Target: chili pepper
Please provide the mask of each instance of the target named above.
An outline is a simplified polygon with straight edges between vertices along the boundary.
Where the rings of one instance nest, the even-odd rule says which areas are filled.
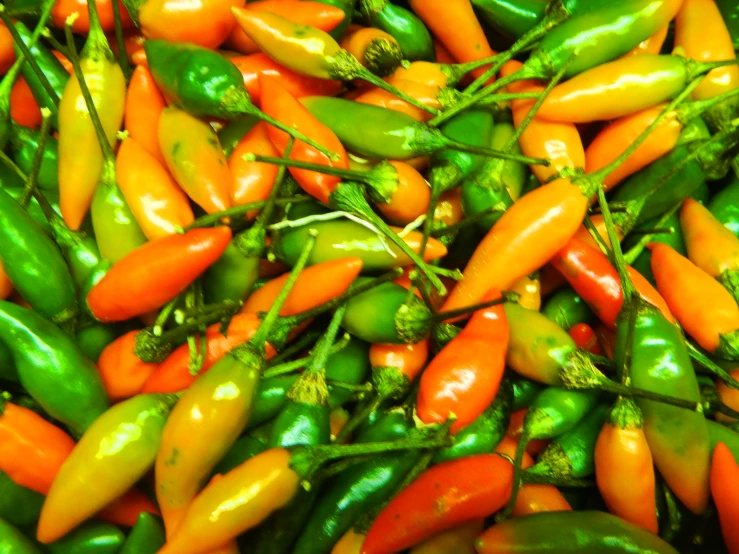
[[[474,542],[476,537],[480,534],[484,527],[484,520],[477,520],[466,524],[463,524],[447,531],[441,533],[431,538],[416,546],[411,550],[411,554],[441,554],[452,551],[461,554],[475,554]]]
[[[158,239],[132,252],[113,266],[103,279],[94,286],[88,295],[87,302],[96,318],[103,321],[121,321],[159,308],[179,294],[212,263],[219,257],[232,237],[228,226],[210,229],[195,229],[183,235],[173,235]],[[177,271],[173,271],[173,264],[183,264]],[[160,282],[151,281],[157,275]]]
[[[618,315],[622,309],[624,298],[617,272],[606,256],[596,249],[573,237],[552,259],[552,263],[565,277],[574,289],[590,307],[599,319],[611,329],[615,329]],[[637,290],[643,299],[659,309],[668,321],[674,321],[669,305],[647,280],[632,268],[626,267],[627,271]]]
[[[722,189],[715,193],[706,206],[714,217],[725,227],[732,232],[735,236],[739,236],[739,210],[733,199],[739,195],[739,177],[731,176],[730,181]]]
[[[592,68],[555,87],[543,102],[538,112],[539,117],[554,121],[581,123],[622,117],[658,104],[678,94],[695,78],[725,62],[697,62],[678,56],[644,54],[624,58]],[[739,73],[739,68],[734,69]]]
[[[506,436],[514,441],[513,446],[513,451],[510,455],[512,459],[515,455],[515,451],[516,445],[523,431],[524,422],[527,411],[527,407],[512,411],[506,434]],[[530,441],[527,445],[525,452],[531,456],[536,455],[543,451],[550,442],[550,439],[538,439]],[[500,447],[500,451],[507,454],[507,447],[511,445],[502,441]],[[527,468],[526,458],[524,455],[523,469]],[[535,390],[534,397],[542,390],[540,388]],[[533,458],[529,465],[533,465]],[[528,403],[534,399],[532,398]]]
[[[253,116],[246,115],[229,122],[217,132],[219,140],[222,145],[225,157],[229,158],[237,146],[246,135],[260,121]],[[255,74],[255,81],[256,83],[258,75]]]
[[[180,521],[207,476],[220,458],[228,451],[248,421],[261,371],[265,362],[264,346],[286,298],[306,261],[315,240],[313,235],[308,241],[298,262],[256,333],[245,343],[231,350],[190,386],[173,410],[165,427],[155,468],[157,493],[169,539],[177,528],[179,536],[184,528]],[[226,381],[233,392],[225,396],[215,393]],[[171,540],[167,546],[173,548]],[[227,538],[218,544],[227,542]]]
[[[434,534],[463,523],[490,515],[504,505],[510,493],[512,470],[510,461],[493,454],[483,454],[442,463],[426,471],[391,501],[374,521],[362,546],[362,554],[399,551],[414,545]]]
[[[407,163],[396,161],[388,162],[395,170],[397,177],[397,184],[390,194],[389,201],[374,202],[376,207],[391,223],[401,225],[408,225],[426,213],[430,201],[431,193],[428,184],[424,178],[417,170]]]
[[[340,42],[340,46],[358,60],[366,68],[374,74],[384,78],[391,75],[404,59],[400,46],[393,36],[380,29],[372,27],[365,27],[346,35]]]
[[[421,19],[412,12],[401,6],[396,5],[386,0],[361,0],[358,9],[362,17],[368,24],[393,36],[400,48],[405,59],[410,61],[423,60],[430,62],[435,60],[433,44],[430,33]]]
[[[472,5],[477,8],[477,12],[484,22],[506,37],[517,39],[524,35],[544,19],[547,3],[537,0],[528,0],[512,2],[508,0],[472,0]],[[567,2],[567,8],[575,2]]]
[[[555,292],[544,304],[541,313],[563,328],[568,330],[576,325],[580,323],[590,324],[597,318],[584,300],[571,287],[567,286]]]
[[[417,400],[417,416],[426,423],[446,421],[453,413],[456,417],[450,431],[456,432],[476,420],[492,402],[497,394],[505,364],[505,356],[509,341],[509,327],[503,306],[498,305],[475,312],[463,330],[435,356],[422,375]],[[499,291],[493,290],[485,296],[485,301],[501,298]]]
[[[329,33],[334,39],[339,40],[347,31],[352,21],[355,10],[354,2],[346,0],[315,0],[321,3],[330,6],[336,7],[340,9],[344,12],[344,20]]]
[[[530,403],[538,394],[542,390],[543,386],[537,382],[524,378],[516,376],[516,378],[512,380],[513,384],[513,400],[511,408],[514,411],[527,407]]]
[[[730,552],[735,552],[739,547],[739,537],[736,530],[736,523],[739,517],[735,505],[731,500],[736,488],[736,477],[739,473],[739,468],[728,447],[722,443],[718,443],[713,451],[711,466],[711,494],[717,509],[724,541]]]
[[[652,455],[644,432],[641,411],[631,398],[619,397],[612,409],[605,424],[599,434],[595,449],[595,471],[598,487],[611,513],[631,523],[654,533],[658,532],[657,511],[655,499],[655,479]]]
[[[40,146],[40,132],[20,126],[14,126],[10,139],[15,161],[20,169],[27,174],[31,174],[34,154]],[[53,191],[58,190],[58,181],[57,177],[58,167],[58,141],[52,137],[47,137],[43,150],[43,155],[36,179],[39,188]]]
[[[42,121],[42,115],[39,107],[32,95],[31,90],[23,77],[20,75],[13,85],[10,95],[10,116],[12,121],[20,125],[30,128],[36,128],[40,126]]]
[[[63,29],[69,16],[76,12],[80,14],[72,27],[73,32],[79,34],[93,34],[95,25],[92,17],[88,17],[86,9],[89,5],[86,0],[63,0],[65,1],[55,2],[52,14],[54,25],[58,28]],[[113,4],[111,0],[95,0],[94,4],[96,12],[98,13],[101,20],[102,30],[106,32],[111,32],[114,28]],[[123,28],[128,29],[132,27],[132,22],[125,9],[120,9],[121,23]],[[119,6],[126,3],[119,2]]]
[[[5,74],[10,68],[16,60],[15,54],[13,48],[13,38],[4,23],[0,23],[0,73]]]
[[[660,54],[668,33],[669,31],[669,24],[663,27],[651,36],[640,43],[630,51],[627,55],[654,54],[652,55]]]
[[[199,549],[210,549],[261,523],[266,517],[289,502],[298,491],[299,483],[327,461],[338,457],[435,447],[448,442],[445,438],[427,438],[422,433],[400,441],[340,446],[321,445],[290,450],[275,447],[256,456],[222,477],[211,482],[192,503],[176,532],[163,549],[161,554],[195,552]],[[225,512],[220,507],[225,500],[233,507]],[[221,517],[211,517],[212,511],[217,511]],[[194,548],[193,540],[198,544]]]
[[[496,54],[491,48],[476,16],[473,11],[469,0],[456,0],[452,2],[434,2],[411,0],[409,5],[459,62],[468,62],[490,57]],[[471,73],[476,76],[480,76],[485,71],[482,67]]]
[[[618,552],[627,549],[658,554],[677,554],[677,550],[654,534],[633,525],[619,518],[600,511],[583,511],[571,512],[566,511],[535,514],[528,517],[511,519],[493,526],[482,534],[476,544],[477,552],[481,554],[501,553],[506,554],[515,552],[525,553],[565,551],[585,554],[607,552]]]
[[[122,192],[143,233],[151,240],[163,238],[192,223],[194,217],[187,197],[156,157],[134,138],[130,137],[122,142],[117,155],[116,176]]]
[[[40,542],[47,543],[57,540],[83,521],[120,496],[143,476],[153,463],[167,417],[176,398],[169,398],[163,395],[140,395],[118,404],[99,417],[87,431],[63,463],[49,491],[42,510],[36,535]],[[107,452],[107,445],[115,441],[116,448]],[[90,482],[98,483],[93,493],[89,490]],[[80,487],[87,491],[84,495]]]
[[[0,258],[5,272],[21,295],[41,314],[60,324],[64,323],[75,317],[77,310],[77,300],[71,275],[61,254],[54,244],[35,223],[25,211],[3,188],[0,192],[0,201],[2,220],[0,227],[4,246]]]
[[[67,535],[46,547],[51,554],[117,554],[126,539],[124,533],[117,527],[108,523],[96,522],[90,522],[72,531]]]
[[[184,2],[168,2],[161,0],[150,0],[141,2],[132,0],[121,0],[131,18],[147,39],[164,39],[180,42],[194,43],[209,48],[218,47],[230,34],[234,24],[230,11],[231,7],[242,4],[233,0],[221,0],[195,5]]]
[[[111,343],[103,350],[97,363],[98,369],[109,398],[113,402],[132,397],[140,393],[145,383],[157,368],[157,364],[143,362],[134,355],[134,347],[137,331],[130,331]]]
[[[311,2],[307,3],[294,0],[273,0],[259,3],[253,3],[243,6],[245,10],[266,11],[278,15],[295,23],[312,26],[328,32],[337,27],[345,18],[344,11],[336,7],[317,2]],[[240,27],[236,24],[224,46],[244,54],[251,54],[260,51],[259,47],[248,37]]]
[[[129,134],[133,138],[156,159],[164,165],[165,159],[160,148],[158,134],[160,116],[166,105],[165,99],[158,89],[150,72],[145,66],[137,66],[132,75],[126,95],[124,117],[124,125]]]
[[[121,331],[117,326],[109,326],[98,323],[91,323],[81,327],[76,330],[76,341],[80,349],[84,356],[97,363],[104,349],[116,339],[117,339]]]
[[[704,348],[718,356],[727,359],[732,359],[737,357],[734,334],[739,326],[739,307],[727,290],[718,283],[707,273],[665,244],[651,243],[650,248],[652,253],[651,264],[660,292],[665,298],[683,328],[692,337]],[[691,290],[700,293],[701,301],[699,310],[694,309],[695,303],[685,301],[685,294]]]
[[[27,64],[21,67],[22,74],[32,92],[35,99],[39,106],[51,110],[51,124],[53,128],[58,129],[58,104],[69,78],[68,72],[54,54],[41,43],[37,42],[31,45],[32,33],[21,21],[15,21],[15,28],[21,38],[28,48],[47,82],[55,94],[50,94],[34,70]],[[16,48],[16,54],[20,51]]]
[[[195,117],[207,116],[231,119],[244,115],[252,115],[284,131],[297,140],[301,140],[329,156],[334,155],[317,143],[294,129],[268,116],[252,104],[240,71],[226,58],[212,51],[190,43],[170,42],[160,39],[147,40],[144,45],[150,70],[158,87],[165,97]],[[203,81],[203,68],[207,68],[207,82]]]
[[[18,529],[4,519],[0,518],[0,536],[2,541],[3,547],[7,552],[11,552],[19,554],[40,554],[40,551],[29,538],[28,538]]]
[[[455,444],[450,447],[438,450],[435,454],[433,459],[435,463],[481,454],[490,454],[505,436],[513,399],[512,380],[504,378],[494,400],[486,410],[471,423],[455,435]]]
[[[0,471],[0,519],[4,520],[8,523],[21,529],[27,531],[36,524],[44,500],[43,496],[29,489],[16,484],[6,473]]]
[[[715,278],[736,298],[738,294],[736,282],[736,272],[739,267],[739,239],[728,229],[706,208],[694,200],[688,198],[683,204],[680,214],[680,225],[684,234],[689,259],[710,276]]]
[[[269,75],[278,78],[282,86],[297,98],[308,96],[332,96],[338,93],[342,86],[339,81],[323,79],[305,76],[290,70],[272,60],[266,55],[262,53],[257,53],[246,56],[236,57],[229,59],[241,72],[245,85],[253,102],[258,104],[261,99],[261,89],[259,82],[259,75]]]
[[[361,258],[365,272],[406,266],[412,263],[408,257],[393,244],[388,244],[380,235],[355,221],[345,220],[323,221],[316,218],[299,226],[295,225],[289,226],[287,230],[280,233],[273,242],[276,254],[288,265],[293,265],[311,229],[317,231],[319,235],[309,263],[314,264],[343,258],[348,256]],[[294,206],[287,216],[294,221],[328,212],[316,206],[302,207]],[[430,239],[424,252],[424,260],[428,261],[443,257],[447,251],[445,245],[434,239]],[[413,231],[404,235],[403,240],[415,251],[419,252],[422,239],[421,233]]]
[[[67,81],[59,106],[59,172],[58,176],[62,214],[68,226],[73,230],[78,230],[90,205],[103,170],[103,155],[90,114],[82,93],[77,74]],[[117,132],[122,124],[125,99],[125,80],[103,33],[94,4],[89,5],[90,33],[81,54],[80,66],[82,78],[86,81],[95,108],[98,112],[105,136],[110,146],[115,143]]]
[[[582,349],[597,355],[602,355],[602,351],[594,330],[590,325],[584,323],[580,323],[573,326],[569,329],[568,333],[575,342],[578,348]]]
[[[365,68],[352,54],[345,50],[328,34],[314,27],[298,25],[277,15],[266,12],[256,12],[235,8],[233,12],[237,22],[250,38],[255,41],[263,52],[289,69],[314,77],[346,81],[359,78],[396,95],[404,100],[420,109],[435,113],[430,109],[411,97],[403,93]]]
[[[715,1],[709,0],[687,0],[682,3],[675,20],[675,46],[681,48],[688,58],[705,62],[726,59],[736,59],[731,36]],[[693,97],[699,99],[713,98],[728,91],[739,89],[739,67],[727,66],[712,70],[693,93]],[[708,117],[722,127],[732,117],[739,103],[733,98],[718,105]],[[706,36],[705,29],[711,29],[711,33]]]
[[[517,495],[521,485],[522,459],[529,441],[533,439],[546,439],[555,437],[574,428],[577,424],[593,407],[596,403],[599,395],[598,391],[581,391],[569,390],[558,387],[548,387],[540,392],[533,400],[527,409],[522,430],[515,453],[514,466],[513,487],[505,514],[509,513],[516,504]]]

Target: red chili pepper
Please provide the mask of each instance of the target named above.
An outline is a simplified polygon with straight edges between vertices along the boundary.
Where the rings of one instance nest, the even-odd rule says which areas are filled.
[[[134,138],[162,164],[166,163],[159,144],[158,131],[160,115],[166,106],[164,97],[158,88],[149,70],[143,66],[137,66],[133,73],[129,83],[125,101],[124,126],[130,137]]]
[[[113,403],[139,394],[150,377],[157,369],[158,364],[142,362],[134,353],[134,348],[137,331],[129,331],[106,346],[101,353],[97,363],[98,369],[109,398]]]
[[[443,348],[433,359],[422,375],[418,392],[416,409],[419,418],[426,423],[445,422],[452,413],[457,417],[450,430],[456,432],[473,422],[490,404],[496,396],[505,366],[505,359],[509,336],[508,325],[502,303],[475,312],[462,331]],[[492,290],[485,297],[485,302],[501,298],[500,291]]]
[[[12,293],[14,289],[12,283],[2,267],[2,264],[0,264],[0,300],[4,300],[8,298]]]
[[[572,337],[578,347],[597,355],[602,355],[602,351],[594,330],[590,325],[583,323],[578,323],[568,330],[568,334]]]
[[[102,321],[122,321],[138,315],[144,314],[161,307],[179,294],[211,264],[217,260],[232,238],[229,227],[218,227],[211,229],[196,229],[181,235],[171,235],[146,244],[130,253],[114,265],[108,273],[90,291],[86,300],[94,316]]]
[[[42,117],[40,109],[33,95],[31,90],[23,76],[18,76],[11,90],[10,97],[10,114],[12,119],[17,123],[25,127],[36,128],[40,126],[42,121]]]
[[[278,173],[278,166],[271,164],[251,161],[247,159],[246,154],[254,154],[273,157],[280,154],[270,140],[267,125],[259,121],[240,141],[229,157],[228,164],[233,178],[230,192],[233,205],[241,205],[264,200],[268,198],[273,187]]]
[[[739,504],[735,501],[739,493],[739,467],[728,447],[724,443],[720,443],[715,446],[712,458],[710,480],[712,496],[718,512],[723,537],[730,554],[736,554],[739,550]]]
[[[623,304],[623,295],[617,271],[605,255],[598,250],[573,237],[564,247],[555,254],[551,261],[552,265],[560,271],[574,289],[591,308],[601,321],[611,329],[615,329],[616,319]],[[636,289],[645,300],[659,308],[670,321],[674,320],[667,303],[645,278],[633,268],[626,266]]]
[[[373,523],[362,546],[362,554],[388,554],[401,551],[435,534],[463,523],[486,517],[501,509],[510,497],[513,477],[513,467],[509,460],[494,454],[483,454],[446,462],[434,466],[426,471],[390,501]]]
[[[90,29],[88,6],[87,0],[56,0],[52,12],[52,20],[55,26],[60,29],[64,29],[67,18],[74,13],[79,14],[72,27],[73,32],[77,34],[87,34]],[[114,30],[114,21],[112,0],[95,0],[95,6],[102,27],[105,32],[110,32]],[[119,4],[119,9],[122,28],[125,30],[133,28],[133,23],[127,11],[120,0],[117,0]]]
[[[16,60],[14,49],[14,43],[13,38],[4,23],[0,22],[0,74],[5,74]]]
[[[252,102],[261,106],[261,88],[259,82],[259,75],[266,75],[278,79],[281,85],[293,96],[297,98],[308,96],[334,96],[341,91],[343,84],[339,81],[305,76],[288,69],[273,60],[263,53],[256,53],[250,55],[231,58],[229,59],[241,72]]]

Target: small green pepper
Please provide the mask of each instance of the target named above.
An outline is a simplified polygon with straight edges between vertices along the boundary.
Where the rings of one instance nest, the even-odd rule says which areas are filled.
[[[94,521],[87,523],[71,532],[64,537],[46,546],[50,554],[117,554],[126,540],[123,532],[115,526],[108,523]]]
[[[228,158],[241,140],[254,126],[260,120],[253,115],[245,115],[230,122],[217,132],[218,138],[223,148],[224,155]]]
[[[714,195],[707,206],[713,215],[726,227],[739,237],[739,176],[732,175],[728,184]]]
[[[546,302],[542,308],[541,313],[556,323],[564,329],[568,330],[573,326],[580,323],[592,323],[596,319],[595,315],[590,308],[580,296],[569,286],[565,286],[554,293]]]
[[[42,554],[41,550],[35,546],[33,542],[14,526],[0,517],[0,554]]]
[[[434,45],[430,33],[421,19],[408,9],[398,6],[387,0],[360,0],[358,9],[362,17],[370,26],[381,29],[392,36],[398,43],[405,58],[409,61],[422,60],[432,62],[436,60]]]
[[[156,516],[147,512],[142,512],[139,516],[135,524],[125,542],[117,554],[156,554],[165,542],[165,535],[163,526],[160,519]]]

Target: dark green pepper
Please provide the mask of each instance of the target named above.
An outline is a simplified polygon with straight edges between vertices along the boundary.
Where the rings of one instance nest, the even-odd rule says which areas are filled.
[[[105,522],[89,522],[71,532],[62,538],[45,546],[49,554],[114,554],[118,553],[125,540],[125,534],[115,526]]]
[[[45,497],[38,493],[17,484],[5,473],[0,471],[0,518],[12,525],[24,530],[32,531],[37,523]]]
[[[15,365],[18,370],[20,382],[31,396],[40,404],[49,415],[65,424],[77,435],[81,435],[94,420],[109,407],[107,395],[96,366],[83,355],[70,336],[38,313],[9,302],[0,301],[0,339],[11,351]]]
[[[219,303],[229,300],[243,300],[247,298],[258,278],[260,264],[259,257],[245,256],[235,243],[236,239],[231,241],[219,258],[207,270],[203,280],[203,284],[206,300],[210,303]]]
[[[544,315],[556,323],[564,329],[568,330],[573,326],[579,323],[586,323],[590,324],[596,320],[595,315],[590,308],[580,296],[569,286],[565,286],[556,291],[545,303],[541,311]]]
[[[544,0],[472,0],[472,4],[483,21],[502,35],[512,39],[518,39],[537,25],[544,18],[548,2]]]
[[[32,197],[26,209],[28,214],[42,231],[49,236],[53,236],[52,228],[41,207],[35,197]],[[22,181],[19,186],[7,187],[3,186],[3,182],[2,175],[0,175],[0,188],[2,188],[12,197],[17,201],[23,196],[24,192]],[[59,195],[55,191],[43,191],[43,196],[47,199],[56,213],[60,214],[59,199]],[[0,170],[3,168],[0,165]]]
[[[406,60],[411,61],[422,60],[432,62],[436,60],[436,56],[433,41],[430,33],[423,22],[412,12],[402,6],[398,6],[387,0],[360,0],[358,9],[362,17],[370,26],[381,29],[396,39]]]
[[[3,379],[11,381],[19,381],[18,373],[13,360],[11,351],[4,343],[0,342],[0,379]]]
[[[714,195],[707,206],[713,215],[726,227],[736,235],[739,236],[739,177],[733,174],[728,184]]]
[[[248,435],[244,435],[237,440],[229,451],[219,463],[214,467],[213,474],[223,474],[227,473],[252,457],[266,450],[268,446],[266,442],[257,438]]]
[[[722,15],[728,30],[732,38],[735,50],[739,50],[739,5],[733,0],[716,0],[716,3]]]
[[[156,554],[165,542],[165,535],[163,526],[161,520],[156,516],[147,512],[142,512],[139,516],[135,524],[125,542],[117,554]]]
[[[254,126],[259,120],[254,116],[250,115],[246,115],[231,121],[221,129],[219,130],[217,134],[225,155],[228,158],[241,140]]]
[[[365,382],[369,374],[371,367],[369,356],[369,344],[355,337],[351,337],[349,341],[342,349],[329,355],[325,365],[326,379],[352,384],[359,384]],[[335,387],[329,383],[329,404],[331,408],[341,407],[350,401],[353,395],[352,391]]]
[[[37,312],[59,323],[68,321],[77,314],[77,301],[74,283],[63,257],[56,246],[18,203],[4,189],[0,189],[0,241],[3,245],[0,256],[5,271],[19,293]]]
[[[96,363],[104,348],[112,342],[121,334],[119,329],[114,325],[109,325],[95,322],[78,329],[77,330],[75,339],[83,355]]]
[[[541,384],[536,382],[516,375],[512,382],[513,401],[512,402],[512,411],[516,411],[529,406],[535,397],[540,393],[543,388]]]
[[[253,428],[275,417],[281,410],[284,407],[287,391],[295,382],[299,378],[299,374],[296,373],[292,374],[261,378],[258,386],[253,409],[247,428]]]
[[[13,132],[10,139],[14,155],[14,160],[21,170],[27,174],[30,173],[33,160],[40,141],[40,132],[17,125],[13,125]],[[43,190],[58,191],[58,162],[59,158],[58,149],[58,140],[49,135],[46,140],[41,163],[37,178],[38,187]]]
[[[0,518],[0,554],[42,554],[41,550],[35,546],[33,541],[27,537],[18,529],[4,519]]]

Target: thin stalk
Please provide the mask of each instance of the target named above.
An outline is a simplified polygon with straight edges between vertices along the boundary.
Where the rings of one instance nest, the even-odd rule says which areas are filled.
[[[311,352],[308,356],[295,360],[270,366],[263,373],[263,378],[268,378],[291,373],[299,369],[308,366],[318,353],[317,350],[315,353]],[[342,350],[348,342],[348,335],[346,335],[346,340],[343,338],[335,343],[330,345],[328,355],[332,355]]]
[[[656,229],[642,231],[643,234],[637,243],[624,254],[625,261],[629,264],[633,264],[642,252],[646,246],[651,240],[652,234],[660,227],[654,228]],[[656,225],[658,226],[663,225],[679,210],[682,205],[682,201],[679,201],[659,219]],[[631,234],[636,233],[632,229]],[[672,228],[668,230],[672,233]]]
[[[193,222],[182,229],[183,232],[198,228],[208,227],[220,224],[224,218],[230,218],[243,215],[251,211],[264,208],[268,203],[269,199],[267,200],[254,202],[237,206],[218,212],[202,216],[194,220]],[[297,195],[289,197],[275,199],[274,206],[284,206],[290,204],[298,204],[312,201],[315,199],[308,195]]]
[[[112,6],[116,44],[118,52],[118,61],[120,66],[127,81],[129,81],[132,73],[132,69],[129,62],[123,34],[120,12],[120,8],[119,4],[116,0],[112,0]]]
[[[36,190],[38,176],[43,159],[44,151],[49,134],[50,134],[51,112],[48,108],[41,108],[42,122],[40,133],[39,142],[32,161],[32,165],[25,184],[23,192],[20,198],[19,203],[25,208]]]

